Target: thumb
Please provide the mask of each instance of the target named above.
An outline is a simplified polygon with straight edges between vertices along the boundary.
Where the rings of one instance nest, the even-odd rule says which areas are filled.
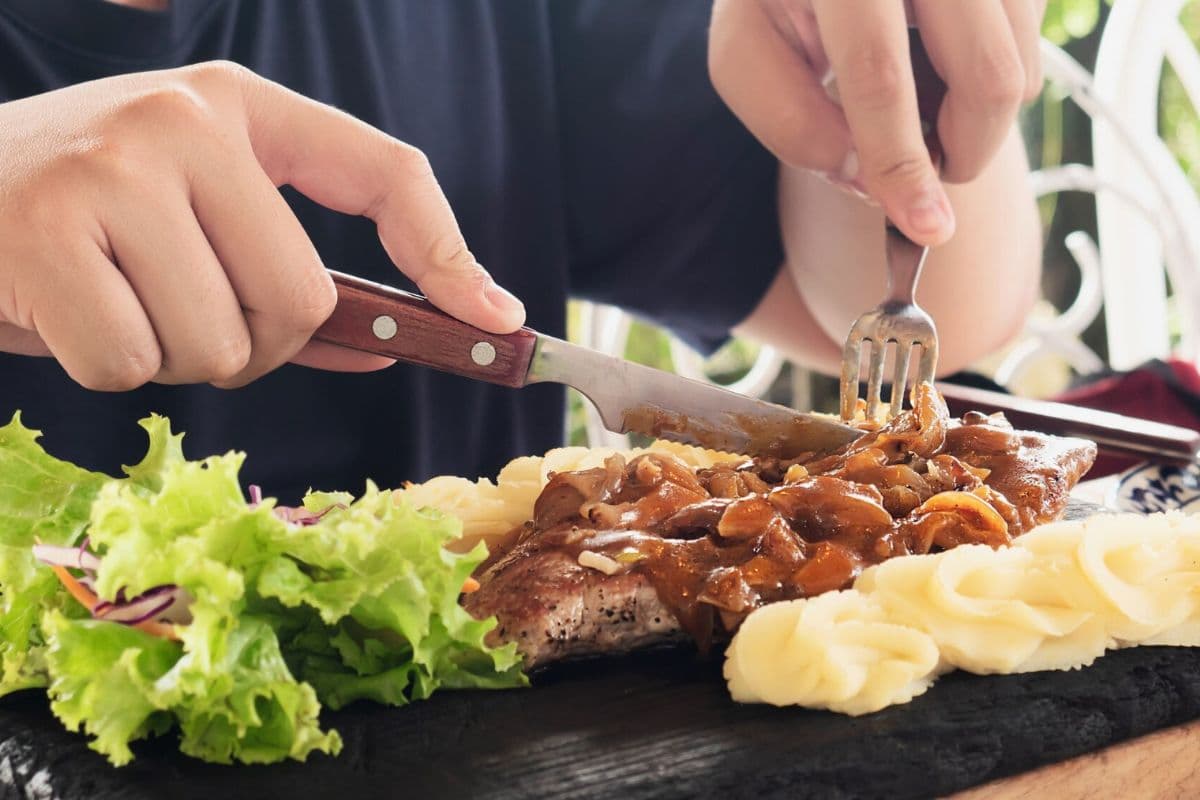
[[[890,219],[913,241],[926,246],[942,245],[954,235],[956,221],[953,210],[943,185],[923,144],[919,142],[916,147],[875,154],[876,161],[868,173],[868,186],[879,201]]]

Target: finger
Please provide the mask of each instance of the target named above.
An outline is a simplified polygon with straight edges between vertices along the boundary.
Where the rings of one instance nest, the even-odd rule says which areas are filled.
[[[759,0],[778,32],[793,49],[802,54],[814,75],[823,77],[829,68],[829,62],[818,32],[810,3],[805,0]]]
[[[810,169],[848,183],[855,180],[859,171],[842,111],[829,99],[804,55],[787,41],[759,3],[742,0],[720,0],[714,7],[709,46],[709,68],[714,87],[737,117],[781,161],[791,166]]]
[[[257,166],[247,140],[224,159],[234,167],[227,171],[206,170],[199,161],[192,177],[192,207],[240,303],[252,345],[250,356],[238,372],[214,383],[226,389],[244,385],[291,360],[307,344],[313,332],[330,316],[337,299],[332,280],[304,229],[274,184]]]
[[[37,333],[8,323],[0,323],[0,352],[31,356],[50,356],[51,353]]]
[[[889,217],[913,240],[926,245],[942,244],[952,236],[954,228],[953,212],[923,140],[908,45],[908,31],[903,4],[888,0],[813,0],[816,19],[838,83],[839,94],[861,164],[862,178],[869,192],[879,199]]]
[[[86,388],[101,391],[122,391],[135,388],[153,379],[161,368],[161,352],[152,326],[131,286],[95,242],[89,240],[65,253],[58,259],[44,263],[39,271],[38,282],[22,289],[32,298],[31,317],[35,331],[71,378]],[[66,304],[64,298],[72,298],[73,302]]]
[[[1022,100],[1027,103],[1033,101],[1041,92],[1043,85],[1043,75],[1040,46],[1040,25],[1045,6],[1045,0],[1001,0],[1020,56],[1024,72],[1025,84]]]
[[[275,185],[289,184],[318,203],[338,211],[366,216],[376,221],[381,241],[392,260],[436,305],[456,317],[485,330],[498,333],[511,332],[525,322],[524,305],[492,280],[467,247],[449,204],[435,178],[429,162],[421,152],[340,111],[308,99],[275,84],[261,81],[248,95],[249,127],[254,153]]]
[[[943,176],[949,182],[968,182],[979,174],[1004,142],[1017,114],[1025,88],[1025,78],[1020,56],[1003,6],[992,0],[984,0],[968,3],[946,3],[939,0],[914,0],[916,18],[931,61],[948,86],[939,116],[938,133],[945,156]]]
[[[162,354],[162,365],[155,382],[172,384],[224,381],[241,372],[251,356],[251,338],[236,295],[186,199],[184,187],[163,187],[153,203],[109,201],[101,220],[111,245],[113,258],[140,301],[154,329]]]
[[[381,356],[362,352],[316,340],[310,342],[292,358],[292,363],[319,369],[346,372],[365,372],[378,370],[395,364],[395,360]]]

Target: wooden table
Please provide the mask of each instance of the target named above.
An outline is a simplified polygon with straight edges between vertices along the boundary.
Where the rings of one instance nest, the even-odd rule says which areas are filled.
[[[1049,797],[1059,800],[1091,800],[1143,798],[1200,798],[1200,770],[1197,754],[1200,749],[1200,722],[1192,722],[1170,728],[1057,764],[1047,766],[1010,778],[991,782],[954,795],[955,800],[1038,800]]]

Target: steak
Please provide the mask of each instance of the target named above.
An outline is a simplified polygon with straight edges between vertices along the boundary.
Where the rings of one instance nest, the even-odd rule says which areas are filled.
[[[882,427],[864,425],[864,436],[835,453],[808,459],[735,459],[698,471],[666,453],[646,453],[629,461],[614,455],[600,468],[553,474],[535,505],[532,519],[511,533],[476,571],[481,588],[463,597],[463,606],[476,618],[497,617],[489,644],[516,643],[530,669],[567,658],[624,653],[654,644],[692,639],[702,651],[731,635],[746,616],[761,605],[848,587],[864,568],[895,556],[933,552],[966,543],[1007,544],[1013,537],[1062,515],[1071,490],[1095,459],[1094,443],[1015,430],[999,415],[968,414],[962,421],[949,419],[943,400],[926,384],[917,389],[915,407]]]

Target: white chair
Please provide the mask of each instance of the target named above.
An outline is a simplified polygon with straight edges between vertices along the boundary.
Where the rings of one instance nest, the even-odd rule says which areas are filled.
[[[1082,109],[1092,121],[1093,165],[1069,164],[1048,167],[1032,175],[1036,195],[1078,190],[1096,195],[1098,243],[1081,230],[1068,234],[1065,243],[1081,273],[1079,293],[1066,309],[1048,318],[1031,319],[1022,337],[994,370],[994,379],[1012,388],[1048,354],[1059,358],[1080,375],[1102,370],[1106,363],[1080,340],[1081,333],[1103,312],[1109,367],[1128,370],[1149,359],[1171,355],[1196,361],[1200,327],[1200,202],[1180,166],[1158,135],[1158,100],[1164,62],[1177,72],[1194,107],[1200,99],[1200,58],[1177,18],[1185,0],[1115,0],[1101,39],[1094,77],[1062,50],[1044,41],[1043,60],[1048,82]],[[1179,342],[1172,343],[1169,320],[1176,320]]]

